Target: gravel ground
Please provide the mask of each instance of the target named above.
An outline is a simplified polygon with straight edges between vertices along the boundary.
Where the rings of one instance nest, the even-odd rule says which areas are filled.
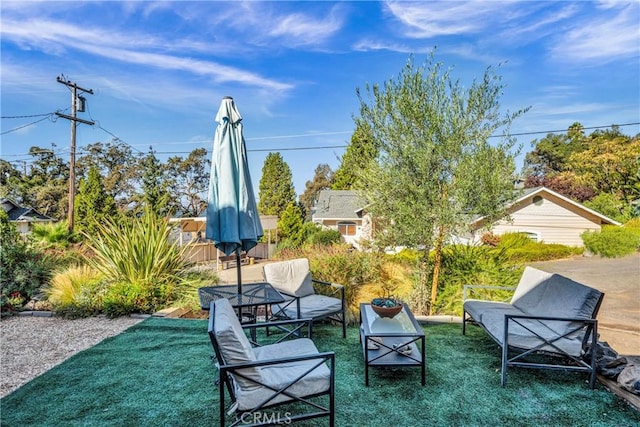
[[[0,397],[3,397],[27,382],[57,365],[76,353],[95,345],[106,338],[117,335],[128,328],[142,321],[144,319],[124,317],[113,319],[99,317],[71,320],[52,317],[18,316],[0,320]]]

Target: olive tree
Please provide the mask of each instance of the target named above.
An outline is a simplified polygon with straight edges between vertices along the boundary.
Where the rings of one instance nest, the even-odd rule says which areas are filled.
[[[504,87],[500,77],[489,66],[480,80],[474,80],[467,89],[451,76],[451,70],[436,62],[432,53],[422,66],[415,66],[411,56],[397,78],[392,78],[381,85],[366,85],[364,93],[357,89],[360,106],[360,116],[355,117],[356,126],[370,129],[375,146],[380,150],[377,157],[361,170],[360,189],[371,216],[385,226],[377,236],[379,242],[422,249],[420,282],[418,289],[418,311],[426,313],[429,252],[433,247],[434,255],[429,310],[432,314],[436,299],[442,247],[451,236],[464,234],[472,217],[482,215],[491,220],[503,216],[505,204],[514,198],[515,159],[519,150],[509,132],[512,121],[527,110],[502,114],[499,101]],[[488,140],[498,132],[501,138]]]

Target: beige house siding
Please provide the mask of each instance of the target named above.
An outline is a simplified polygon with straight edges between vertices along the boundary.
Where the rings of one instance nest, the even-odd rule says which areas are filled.
[[[525,232],[537,235],[537,240],[546,243],[557,243],[572,246],[583,246],[583,242],[580,236],[584,231],[599,231],[604,221],[601,217],[585,209],[580,205],[566,200],[548,191],[535,193],[513,205],[508,210],[510,218],[496,222],[491,229],[493,233],[499,235],[510,232]]]

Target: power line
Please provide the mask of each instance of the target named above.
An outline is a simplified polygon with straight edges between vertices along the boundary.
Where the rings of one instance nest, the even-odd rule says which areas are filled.
[[[0,133],[0,135],[4,135],[13,132],[17,131],[24,128],[28,127],[45,120],[48,119],[52,119],[54,113],[49,113],[51,114],[48,114],[44,117],[40,119],[30,123],[5,131]],[[19,117],[14,117],[17,118]]]
[[[27,118],[40,117],[45,116],[49,116],[54,113],[46,113],[42,114],[29,115],[11,116],[1,116],[0,118],[3,119],[10,119]]]
[[[97,127],[105,132],[114,138],[119,142],[123,143],[140,153],[145,154],[135,146],[150,145],[155,146],[166,145],[211,143],[211,140],[194,141],[183,141],[160,143],[138,144],[133,145],[125,141],[110,131],[102,127],[97,121]],[[349,145],[327,145],[329,146],[306,147],[290,147],[254,149],[247,149],[248,152],[296,151],[343,148],[345,148]],[[283,138],[308,137],[322,135],[327,135],[349,133],[352,131],[337,131],[335,132],[329,132],[308,134],[285,135],[274,137],[266,137],[244,138],[248,141],[263,140]],[[508,136],[522,136],[548,134],[567,132],[567,129],[557,129],[555,130],[534,131],[528,132],[512,133]],[[584,127],[581,130],[590,130],[611,128],[612,126],[621,127],[640,125],[640,121],[628,123],[607,125]],[[191,151],[157,151],[156,154],[189,154]],[[30,153],[20,153],[22,154],[4,155],[2,157],[17,157],[30,155]],[[492,135],[488,138],[498,138],[504,135]]]
[[[537,131],[517,133],[513,133],[507,134],[510,136],[521,136],[541,134],[558,133],[563,132],[567,132],[567,129],[560,130]],[[601,126],[583,127],[580,129],[585,130],[590,130],[614,127],[614,126],[619,127],[631,126],[640,124],[640,122],[631,122],[633,123],[618,124],[614,124],[605,126]],[[494,138],[501,137],[504,135],[492,135],[488,138]]]

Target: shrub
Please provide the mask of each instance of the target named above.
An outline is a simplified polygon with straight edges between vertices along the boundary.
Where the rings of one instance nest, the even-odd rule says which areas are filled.
[[[640,250],[640,228],[631,227],[603,226],[601,231],[585,232],[580,235],[587,249],[593,253],[609,258],[622,257]]]
[[[640,217],[636,217],[636,218],[631,219],[624,224],[623,227],[627,228],[640,229]]]
[[[467,284],[475,284],[501,286],[515,286],[522,272],[522,268],[513,265],[509,260],[508,251],[504,248],[493,249],[485,246],[461,245],[451,245],[443,249],[442,256],[442,264],[439,276],[438,295],[434,312],[441,314],[458,315],[462,314],[463,286]],[[513,292],[487,289],[475,291],[474,298],[500,300],[508,299]]]
[[[7,214],[4,210],[0,210],[0,308],[2,314],[8,314],[22,308],[23,304],[31,300],[48,281],[52,273],[54,265],[51,258],[31,245],[29,241],[25,241],[10,221]]]
[[[149,305],[145,293],[139,284],[118,282],[110,285],[108,292],[103,301],[103,310],[106,315],[113,318],[128,315],[135,312],[146,312]]]
[[[549,244],[533,242],[531,244],[510,250],[507,251],[510,261],[523,263],[527,262],[544,261],[565,258],[583,253],[584,248],[578,247],[574,247],[558,244]]]
[[[37,223],[33,225],[32,234],[33,238],[38,244],[44,248],[67,249],[70,245],[70,244],[78,241],[78,237],[72,233],[69,233],[68,224],[65,220],[61,222],[53,223]]]
[[[422,252],[414,249],[404,248],[398,253],[394,255],[389,255],[394,262],[398,262],[406,265],[413,266],[417,266],[423,256]]]
[[[45,291],[49,301],[57,314],[63,317],[72,318],[87,317],[99,313],[103,308],[102,302],[106,289],[106,285],[97,271],[85,265],[86,266],[75,266],[57,274],[52,279],[50,285]]]
[[[534,242],[524,233],[505,233],[500,236],[499,239],[498,247],[509,249],[515,249],[527,246]]]
[[[582,253],[585,250],[582,248],[557,244],[549,244],[542,242],[537,242],[531,239],[525,233],[506,233],[500,236],[500,242],[497,247],[500,250],[504,250],[507,260],[512,263],[519,263],[541,261],[564,258]]]
[[[312,245],[325,245],[339,244],[342,239],[341,233],[337,230],[323,228],[315,224],[309,222],[304,224],[305,243]]]
[[[112,284],[105,295],[104,304],[105,312],[110,316],[139,312],[149,313],[172,302],[180,292],[179,288],[185,283],[180,276],[190,265],[182,256],[186,246],[180,248],[169,241],[171,229],[167,220],[159,218],[149,210],[140,217],[117,223],[109,219],[99,226],[99,233],[87,237],[91,248],[95,254],[89,261],[91,266],[103,274]]]

